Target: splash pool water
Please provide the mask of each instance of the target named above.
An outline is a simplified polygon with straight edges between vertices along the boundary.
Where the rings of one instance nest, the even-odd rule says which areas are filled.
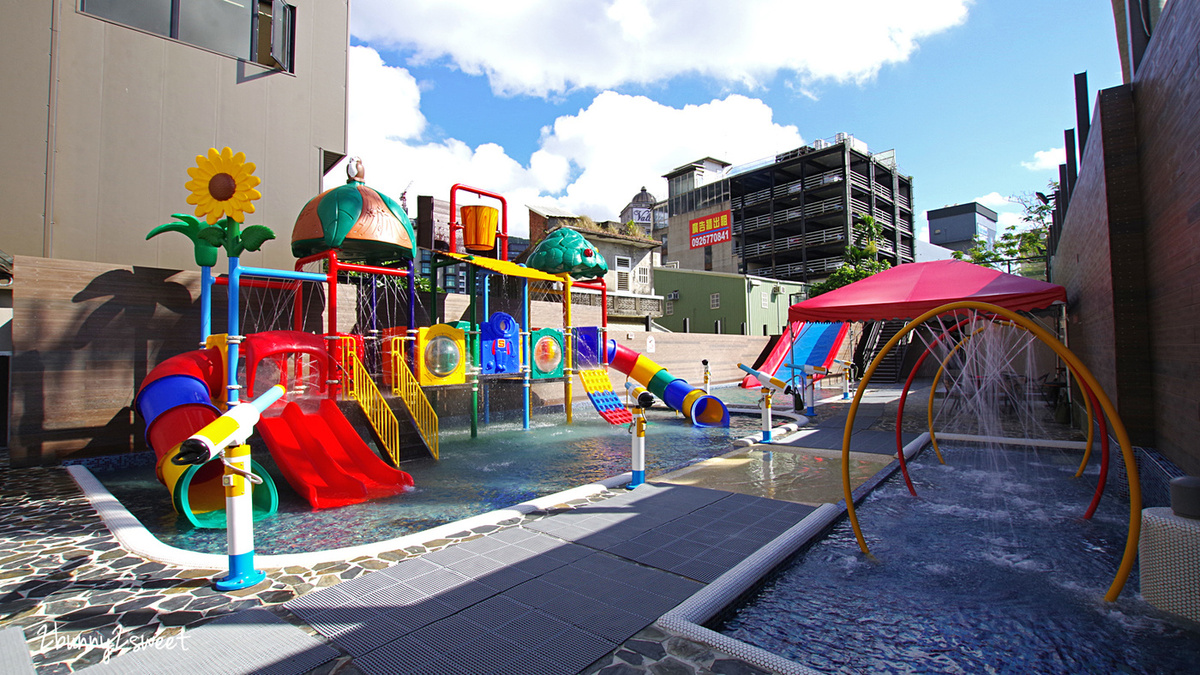
[[[869,495],[857,512],[877,562],[868,561],[860,552],[846,520],[733,614],[721,629],[726,634],[824,672],[861,673],[957,672],[962,673],[1194,673],[1200,660],[1200,627],[1160,613],[1136,595],[1136,571],[1117,603],[1102,600],[1120,560],[1128,524],[1128,503],[1108,493],[1092,521],[1081,520],[1096,482],[1094,472],[1081,480],[1072,479],[1079,455],[1048,451],[943,448],[945,467],[928,451],[913,463],[913,476],[920,498],[912,498],[896,475]]]
[[[418,460],[403,463],[403,468],[414,477],[415,492],[341,508],[314,511],[289,488],[264,451],[254,454],[273,473],[280,488],[280,508],[277,514],[255,525],[256,551],[261,554],[309,552],[382,541],[512,505],[629,471],[631,438],[625,426],[612,426],[579,408],[573,425],[563,425],[561,417],[536,422],[528,432],[515,422],[483,427],[475,440],[464,429],[443,432],[439,462]],[[152,466],[141,470],[95,471],[96,476],[160,541],[186,550],[224,554],[227,540],[224,530],[190,528],[172,511],[167,493],[154,477]],[[694,427],[683,418],[663,409],[650,409],[646,440],[646,476],[651,477],[729,451],[732,439],[749,435],[761,427],[758,416],[732,415],[730,429]]]

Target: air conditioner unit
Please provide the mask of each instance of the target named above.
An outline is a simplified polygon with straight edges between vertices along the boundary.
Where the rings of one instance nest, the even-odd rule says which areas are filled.
[[[679,293],[677,290],[671,292],[666,295],[666,300],[675,301],[679,299]]]

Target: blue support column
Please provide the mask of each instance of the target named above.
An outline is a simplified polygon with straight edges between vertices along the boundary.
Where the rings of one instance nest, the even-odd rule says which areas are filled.
[[[529,288],[529,278],[524,278],[522,289],[522,321],[521,338],[523,345],[524,361],[521,365],[523,376],[523,429],[528,430],[530,426],[531,391],[530,370],[532,362],[531,353]]]
[[[239,305],[240,295],[239,291],[241,271],[238,257],[229,257],[228,262],[229,268],[228,275],[227,352],[227,375],[226,379],[227,397],[227,405],[230,409],[237,404],[239,399],[237,379],[237,371],[239,356],[240,337],[239,330]]]
[[[211,333],[212,315],[211,317],[212,295],[212,287],[214,283],[211,266],[201,266],[201,338],[200,345],[205,345]]]

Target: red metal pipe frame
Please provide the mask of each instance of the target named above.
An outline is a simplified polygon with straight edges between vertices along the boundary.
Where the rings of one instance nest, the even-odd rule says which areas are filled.
[[[340,262],[337,258],[336,250],[331,249],[299,259],[296,263],[296,268],[298,272],[303,265],[319,260],[329,260],[329,269],[327,273],[327,284],[329,284],[329,306],[330,318],[328,324],[328,334],[336,334],[336,311],[337,307],[336,288],[336,281],[338,273],[342,271],[375,274],[386,276],[403,277],[408,276],[408,271],[378,266]]]
[[[897,447],[898,462],[907,487],[913,497],[918,496],[909,475],[903,451],[901,433],[901,424],[908,392],[918,370],[931,352],[933,346],[952,331],[971,320],[969,316],[947,329],[930,343],[914,365],[906,381],[899,400],[895,431]],[[1083,517],[1088,520],[1093,516],[1103,492],[1107,477],[1109,458],[1109,444],[1106,420],[1103,412],[1100,408],[1093,392],[1086,382],[1077,377],[1076,381],[1091,401],[1093,409],[1099,411],[1098,420],[1101,436],[1101,469],[1097,487],[1092,500]]]
[[[456,231],[464,229],[464,226],[458,223],[458,210],[456,204],[456,191],[462,190],[482,196],[494,198],[501,202],[502,210],[502,222],[500,234],[501,244],[499,260],[508,261],[507,205],[504,197],[496,193],[475,188],[461,184],[453,184],[450,193],[450,251],[458,254]]]
[[[1086,383],[1076,376],[1076,380],[1089,398],[1093,409],[1099,412],[1097,416],[1101,438],[1101,465],[1097,488],[1092,500],[1085,514],[1083,519],[1091,519],[1098,505],[1106,483],[1109,459],[1109,440],[1104,410],[1099,405],[1094,393]]]

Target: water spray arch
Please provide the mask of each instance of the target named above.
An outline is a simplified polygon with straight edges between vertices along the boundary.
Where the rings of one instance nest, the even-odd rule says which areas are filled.
[[[909,491],[913,496],[917,496],[907,470],[907,461],[901,448],[900,425],[903,415],[907,394],[916,373],[935,344],[952,331],[971,321],[975,317],[966,317],[942,333],[929,345],[914,366],[906,382],[898,407],[896,433],[899,463]],[[987,329],[990,323],[976,329],[969,335],[962,337],[943,359],[933,380],[927,406],[927,427],[931,444],[939,461],[944,464],[934,427],[934,403],[937,387],[946,369],[947,364],[957,351],[976,335]],[[1101,465],[1096,490],[1083,517],[1088,520],[1093,516],[1103,494],[1108,471],[1110,451],[1105,417],[1101,414],[1098,418],[1101,438]],[[1094,393],[1086,382],[1078,377],[1068,363],[1067,371],[1075,377],[1084,393],[1087,421],[1088,435],[1084,455],[1074,477],[1080,478],[1092,452],[1094,425],[1097,421],[1093,411],[1098,407]],[[1009,321],[995,321],[990,322],[1017,329],[1024,327]]]
[[[1028,319],[1011,310],[985,302],[965,300],[945,304],[930,310],[910,321],[887,342],[866,370],[850,406],[843,435],[842,456],[843,490],[848,517],[861,551],[867,555],[871,554],[858,520],[855,508],[849,473],[850,440],[857,411],[867,386],[883,358],[906,336],[925,322],[939,315],[959,310],[970,310],[998,315],[1024,328],[1053,350],[1094,394],[1103,412],[1109,418],[1121,449],[1130,486],[1130,517],[1126,544],[1119,567],[1105,596],[1106,601],[1115,601],[1126,583],[1136,558],[1140,529],[1141,497],[1136,463],[1127,431],[1114,406],[1090,371],[1076,356],[1051,334]]]

